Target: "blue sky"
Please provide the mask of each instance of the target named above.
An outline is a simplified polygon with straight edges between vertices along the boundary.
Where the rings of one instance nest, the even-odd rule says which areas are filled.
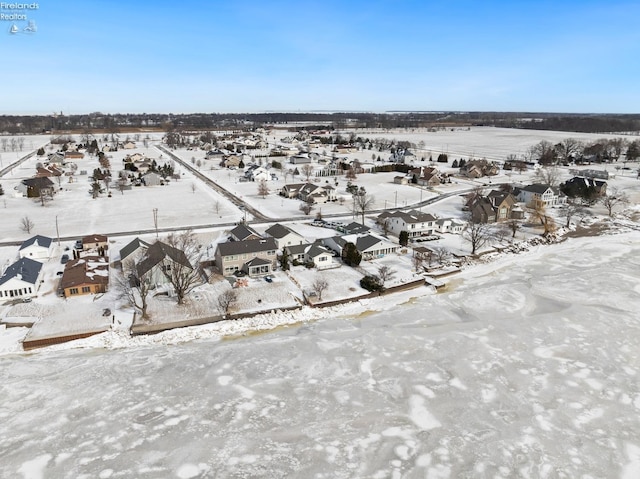
[[[541,0],[537,1],[375,0],[277,1],[262,0],[194,1],[41,0],[37,11],[0,11],[5,14],[22,13],[37,23],[37,33],[8,33],[13,21],[0,21],[0,47],[4,65],[1,84],[0,114],[119,112],[238,112],[330,110],[355,111],[422,110],[591,112],[640,113],[640,1]],[[21,30],[28,22],[15,21]]]

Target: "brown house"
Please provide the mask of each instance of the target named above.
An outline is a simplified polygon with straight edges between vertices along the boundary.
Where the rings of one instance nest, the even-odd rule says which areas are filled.
[[[104,235],[94,234],[82,238],[82,251],[95,250],[99,250],[106,251],[108,248],[108,237]]]
[[[66,151],[64,156],[66,160],[67,159],[82,159],[84,158],[84,154],[80,152],[76,151]]]
[[[107,259],[101,256],[86,256],[86,257],[70,260],[66,265],[61,280],[60,287],[65,298],[81,295],[104,293],[108,290],[109,276],[109,265]]]
[[[505,221],[512,218],[512,211],[517,202],[514,196],[510,193],[493,190],[487,196],[474,195],[470,195],[466,205],[471,214],[471,220],[475,223],[491,223]]]

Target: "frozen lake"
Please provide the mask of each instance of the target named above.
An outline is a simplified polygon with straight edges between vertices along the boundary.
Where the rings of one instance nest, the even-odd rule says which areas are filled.
[[[640,478],[640,321],[640,232],[609,237],[574,240],[479,267],[455,281],[449,292],[425,297],[390,311],[349,318],[330,318],[280,330],[221,341],[197,341],[178,345],[140,347],[123,350],[71,350],[0,357],[0,477],[36,478],[245,478],[249,477],[352,478],[459,478],[463,477]]]

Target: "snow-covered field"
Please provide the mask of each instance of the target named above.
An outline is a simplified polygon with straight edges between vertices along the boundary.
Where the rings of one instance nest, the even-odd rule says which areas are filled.
[[[509,256],[467,270],[442,294],[428,294],[398,306],[391,297],[341,309],[312,310],[323,318],[267,333],[216,342],[213,331],[208,338],[168,347],[164,344],[199,331],[202,337],[225,323],[121,341],[139,345],[123,350],[43,350],[31,355],[6,355],[0,358],[2,389],[0,416],[0,477],[108,478],[112,477],[187,478],[219,477],[411,478],[415,477],[634,478],[640,474],[640,359],[637,349],[640,333],[637,312],[640,307],[640,232],[611,236],[573,239],[557,245],[536,247],[528,253]],[[109,345],[108,335],[87,340],[84,344]],[[358,315],[368,309],[380,309],[374,314]]]

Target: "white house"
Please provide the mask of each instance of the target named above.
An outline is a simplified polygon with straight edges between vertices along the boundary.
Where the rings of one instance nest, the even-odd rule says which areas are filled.
[[[415,210],[412,210],[406,213],[401,211],[385,212],[378,216],[377,222],[381,224],[385,223],[387,230],[396,236],[399,236],[401,231],[407,231],[410,238],[420,236],[433,234],[437,230],[436,218],[430,214],[420,212]]]
[[[458,234],[462,233],[465,225],[462,221],[453,218],[443,219],[445,218],[436,220],[437,230],[440,233],[449,233]]]
[[[278,245],[278,249],[282,249],[287,246],[298,245],[305,243],[305,241],[303,237],[289,228],[278,223],[266,229],[265,234],[275,239]]]
[[[342,250],[345,244],[349,242],[354,244],[359,252],[361,253],[364,260],[371,260],[388,254],[395,253],[399,250],[400,246],[372,234],[356,234],[352,235],[336,236],[329,238],[325,238],[320,240],[324,246],[342,256]]]
[[[518,189],[517,200],[528,205],[535,202],[542,202],[547,207],[562,205],[566,203],[566,195],[559,191],[559,189],[545,184],[533,184]]]
[[[37,235],[23,242],[19,249],[19,258],[28,258],[47,261],[51,256],[52,250],[52,239],[41,235]]]
[[[291,261],[296,260],[303,263],[310,263],[312,262],[317,269],[327,269],[341,266],[333,261],[333,253],[328,249],[318,244],[300,244],[298,245],[284,246]]]
[[[36,296],[42,274],[42,264],[41,262],[25,257],[19,260],[8,267],[0,279],[0,301],[4,302],[5,300],[15,298],[30,298]]]

